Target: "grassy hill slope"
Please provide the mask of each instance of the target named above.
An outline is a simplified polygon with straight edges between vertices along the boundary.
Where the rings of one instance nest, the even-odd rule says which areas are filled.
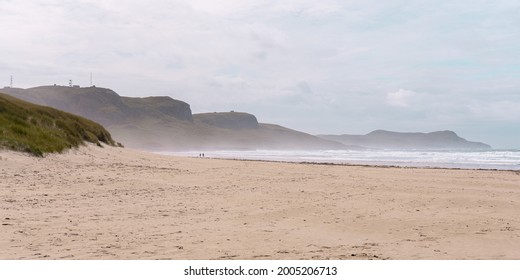
[[[99,124],[81,117],[51,108],[37,105],[0,93],[0,148],[6,148],[19,151],[27,152],[37,156],[42,156],[46,153],[61,152],[66,149],[79,146],[86,141],[100,145],[100,142],[110,145],[116,145],[109,132]]]

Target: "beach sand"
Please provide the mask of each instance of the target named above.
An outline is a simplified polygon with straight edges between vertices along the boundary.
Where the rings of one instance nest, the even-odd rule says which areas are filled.
[[[121,148],[88,146],[61,154],[37,158],[14,152],[0,151],[0,259],[520,259],[520,173],[511,171],[494,171],[344,166],[171,157]]]

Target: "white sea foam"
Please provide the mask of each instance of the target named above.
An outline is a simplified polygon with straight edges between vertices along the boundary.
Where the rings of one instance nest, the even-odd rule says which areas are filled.
[[[204,156],[215,158],[224,158],[301,162],[315,162],[345,164],[360,164],[394,166],[423,167],[458,168],[479,169],[520,170],[520,150],[482,150],[474,151],[402,150],[335,150],[313,151],[289,151],[267,150],[257,150],[253,151],[206,151]],[[198,156],[198,152],[172,152],[167,154],[181,156]]]

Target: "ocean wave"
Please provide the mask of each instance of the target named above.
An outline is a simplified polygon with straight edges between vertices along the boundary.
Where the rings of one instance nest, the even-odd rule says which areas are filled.
[[[215,158],[238,159],[301,162],[313,162],[322,163],[376,165],[391,166],[414,167],[451,168],[480,169],[520,170],[520,150],[465,150],[461,151],[435,150],[362,150],[358,151],[350,150],[299,151],[265,150],[257,150],[255,151],[206,151],[204,156]],[[166,154],[181,156],[198,156],[197,152],[166,152]]]

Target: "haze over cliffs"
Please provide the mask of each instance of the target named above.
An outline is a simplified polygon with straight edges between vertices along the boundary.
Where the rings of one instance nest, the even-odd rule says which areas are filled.
[[[388,149],[489,149],[492,147],[484,143],[467,141],[467,140],[460,137],[453,131],[440,131],[428,133],[406,133],[377,130],[364,135],[319,135],[320,138],[340,142],[346,145],[358,145],[369,148]]]
[[[122,97],[110,89],[94,87],[81,88],[77,87],[53,86],[42,86],[28,89],[5,88],[0,91],[27,101],[56,108],[91,119],[105,126],[115,138],[122,142],[125,146],[142,149],[153,150],[184,150],[207,149],[343,149],[348,147],[340,143],[323,139],[312,135],[271,124],[259,123],[254,115],[236,112],[192,114],[189,104],[169,97],[148,97],[142,98]]]
[[[365,135],[319,135],[319,137],[272,124],[259,123],[254,115],[241,112],[228,112],[192,114],[189,103],[163,96],[155,96],[140,98],[124,97],[109,89],[94,87],[41,86],[27,89],[5,88],[0,91],[29,102],[52,107],[90,119],[103,125],[117,139],[129,147],[148,150],[207,150],[230,149],[257,149],[310,150],[380,148],[401,149],[490,149],[489,145],[483,143],[467,141],[451,131],[441,131],[429,133],[403,133],[377,130]]]

